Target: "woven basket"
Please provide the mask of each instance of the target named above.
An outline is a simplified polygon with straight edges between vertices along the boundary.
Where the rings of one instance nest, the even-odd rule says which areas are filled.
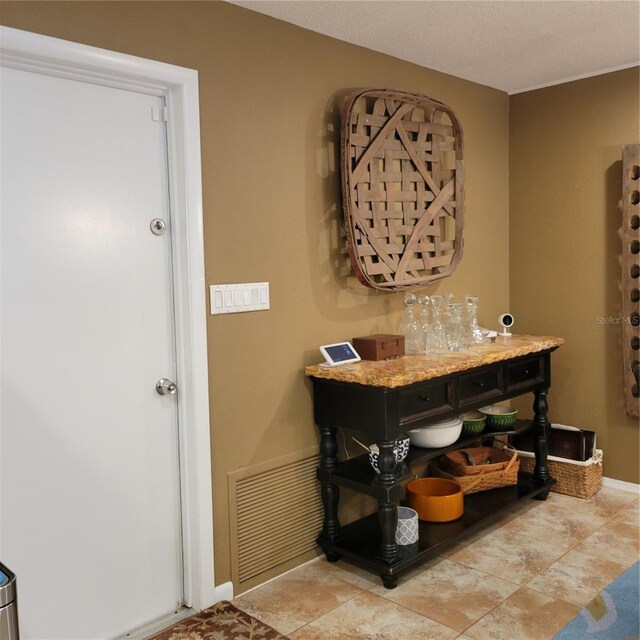
[[[463,245],[464,174],[462,129],[456,115],[447,105],[423,95],[398,90],[369,88],[358,90],[347,97],[343,108],[341,146],[341,158],[344,214],[349,254],[354,273],[360,284],[380,290],[403,290],[422,287],[452,274],[461,261]]]
[[[447,461],[443,461],[444,455],[431,465],[431,470],[434,475],[452,480],[461,485],[464,494],[470,494],[517,484],[519,465],[518,452],[511,448],[505,448],[506,452],[496,448],[480,447],[468,449],[476,460],[488,454],[486,450],[491,449],[491,459],[501,461],[484,465],[462,465],[455,466],[456,459],[454,455],[453,467],[451,461],[451,454],[446,454],[448,457]],[[450,469],[451,473],[442,468],[443,463]]]
[[[503,449],[492,447],[470,447],[452,451],[442,455],[439,460],[439,467],[443,470],[455,476],[461,476],[476,475],[505,469],[510,462],[513,456],[514,448],[510,448],[506,453]]]
[[[581,498],[591,498],[600,488],[602,483],[603,469],[602,465],[603,457],[603,450],[597,450],[593,457],[584,462],[551,456],[548,456],[547,463],[551,477],[556,480],[556,484],[552,487],[551,491]],[[529,452],[518,451],[521,458],[521,466],[523,471],[533,473],[535,465],[535,455]]]

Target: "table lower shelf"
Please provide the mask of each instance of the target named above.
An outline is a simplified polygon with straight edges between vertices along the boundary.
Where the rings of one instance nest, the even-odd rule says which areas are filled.
[[[390,487],[381,487],[378,483],[378,477],[371,465],[368,456],[364,454],[338,463],[335,468],[328,470],[319,468],[317,474],[318,480],[334,483],[377,498],[394,502],[405,498],[405,486],[408,481],[417,477],[414,473],[414,468],[423,465],[449,451],[483,442],[489,442],[494,439],[523,433],[533,428],[535,423],[531,420],[517,420],[515,425],[508,431],[493,431],[489,430],[472,436],[462,436],[455,442],[445,447],[437,448],[426,448],[411,446],[407,457],[405,461],[397,465],[395,472],[396,483]]]
[[[456,521],[445,523],[419,522],[419,542],[408,546],[398,546],[398,557],[391,565],[378,559],[381,540],[380,529],[376,513],[343,527],[338,539],[330,542],[321,538],[317,541],[331,560],[340,557],[349,562],[380,575],[386,586],[393,587],[398,576],[420,562],[436,555],[449,546],[472,535],[517,505],[519,501],[545,493],[556,483],[552,478],[543,484],[536,483],[530,474],[520,472],[517,485],[472,494],[464,497],[464,515]]]

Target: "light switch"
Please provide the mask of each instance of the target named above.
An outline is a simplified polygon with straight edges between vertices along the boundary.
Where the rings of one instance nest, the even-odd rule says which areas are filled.
[[[214,285],[210,285],[210,296],[211,314],[226,314],[252,311],[267,310],[270,308],[269,299],[269,282],[262,282],[260,283],[222,284]]]

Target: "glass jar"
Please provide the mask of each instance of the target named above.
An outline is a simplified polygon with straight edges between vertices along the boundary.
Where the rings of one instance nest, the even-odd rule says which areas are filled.
[[[466,297],[468,324],[468,330],[469,342],[472,344],[482,343],[484,339],[483,332],[479,326],[477,317],[478,313],[478,296],[471,296],[467,295]]]
[[[418,299],[419,304],[421,305],[419,326],[421,332],[419,338],[420,353],[424,354],[429,353],[429,346],[431,342],[431,325],[429,319],[429,309],[430,301],[429,297],[425,295],[421,295]]]
[[[420,342],[421,330],[418,322],[415,317],[414,306],[417,300],[415,294],[407,293],[404,298],[405,308],[405,315],[399,326],[399,333],[405,336],[405,353],[409,355],[414,355],[420,353]]]
[[[448,349],[446,333],[443,316],[443,301],[442,296],[437,295],[430,297],[431,302],[432,316],[430,336],[430,343],[427,347],[427,354],[440,354],[445,353]]]
[[[446,319],[446,327],[447,345],[449,351],[461,351],[468,348],[469,344],[465,329],[464,318],[465,309],[466,305],[461,303],[455,304],[447,304]]]

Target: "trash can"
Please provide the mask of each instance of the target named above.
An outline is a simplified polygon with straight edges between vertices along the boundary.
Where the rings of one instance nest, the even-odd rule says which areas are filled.
[[[0,562],[0,640],[19,640],[19,636],[17,606],[16,576],[6,567]]]

